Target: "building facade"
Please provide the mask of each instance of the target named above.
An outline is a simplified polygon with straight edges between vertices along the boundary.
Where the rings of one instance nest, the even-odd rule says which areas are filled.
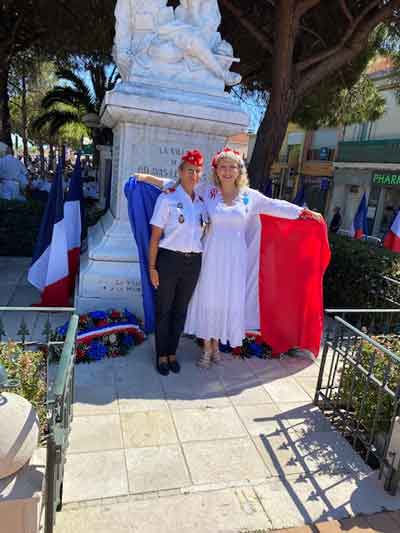
[[[335,206],[341,206],[343,219],[342,229],[349,230],[362,195],[366,191],[368,198],[368,224],[369,234],[382,238],[388,229],[398,208],[400,208],[400,107],[396,94],[397,84],[393,77],[393,72],[390,62],[387,58],[382,58],[373,64],[369,74],[380,90],[386,101],[385,115],[373,123],[356,124],[346,128],[339,143],[334,164],[334,183],[328,216],[331,216]]]

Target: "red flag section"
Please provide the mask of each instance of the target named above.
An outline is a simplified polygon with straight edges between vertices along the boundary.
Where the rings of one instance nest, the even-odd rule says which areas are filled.
[[[262,215],[260,217],[262,226],[261,235],[259,281],[260,325],[263,340],[270,345],[274,353],[278,354],[295,347],[309,350],[317,357],[323,330],[323,276],[330,260],[330,251],[325,224],[307,220],[291,220]]]
[[[400,253],[400,211],[396,216],[392,224],[390,229],[386,235],[384,239],[384,243],[383,244],[385,248],[389,249],[393,252]]]

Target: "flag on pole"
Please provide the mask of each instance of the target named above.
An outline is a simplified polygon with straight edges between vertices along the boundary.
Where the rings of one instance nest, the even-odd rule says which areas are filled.
[[[305,188],[304,181],[305,180],[301,179],[301,183],[299,188],[292,202],[293,203],[301,207],[306,207],[305,194]]]
[[[38,237],[28,275],[28,281],[42,292],[40,306],[69,306],[69,287],[68,264],[67,241],[63,205],[63,176],[62,167],[59,162],[49,195],[48,202],[42,219]]]
[[[269,179],[266,184],[265,188],[264,189],[264,195],[270,198],[272,198],[272,181],[273,180]]]
[[[80,153],[78,153],[70,183],[69,188],[64,205],[64,215],[67,241],[68,259],[69,272],[70,294],[73,294],[75,284],[76,276],[79,270],[81,243],[82,221],[81,205],[83,197],[82,182],[82,175],[80,157]]]
[[[361,239],[368,234],[367,217],[367,210],[368,210],[366,193],[364,192],[359,205],[352,224],[351,233],[352,237],[356,239]]]
[[[400,253],[400,210],[399,210],[389,230],[384,239],[383,246],[388,249],[394,252]]]

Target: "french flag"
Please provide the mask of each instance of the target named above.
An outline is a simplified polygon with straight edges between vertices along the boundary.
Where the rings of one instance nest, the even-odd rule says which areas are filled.
[[[81,242],[82,221],[81,212],[81,204],[83,196],[82,181],[82,173],[81,166],[80,155],[78,153],[73,173],[71,177],[69,188],[64,205],[64,215],[66,231],[68,256],[70,292],[70,294],[73,294],[77,274],[79,270]]]
[[[49,195],[48,201],[42,221],[30,268],[28,274],[28,281],[41,291],[41,302],[37,305],[44,306],[57,306],[61,307],[69,305],[69,286],[67,241],[63,205],[63,176],[62,167],[59,162]]]
[[[400,210],[396,216],[389,230],[384,239],[383,246],[388,249],[394,252],[400,253]]]
[[[357,239],[361,239],[368,234],[367,217],[367,209],[368,211],[367,202],[367,196],[365,192],[364,192],[359,205],[352,224],[351,230],[351,234],[353,238]]]

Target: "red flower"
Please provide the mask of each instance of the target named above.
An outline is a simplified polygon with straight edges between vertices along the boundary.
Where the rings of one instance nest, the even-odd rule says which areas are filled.
[[[198,166],[203,166],[204,162],[204,158],[202,153],[199,150],[195,149],[194,150],[190,150],[185,153],[181,158],[182,162],[187,162],[193,165]]]

